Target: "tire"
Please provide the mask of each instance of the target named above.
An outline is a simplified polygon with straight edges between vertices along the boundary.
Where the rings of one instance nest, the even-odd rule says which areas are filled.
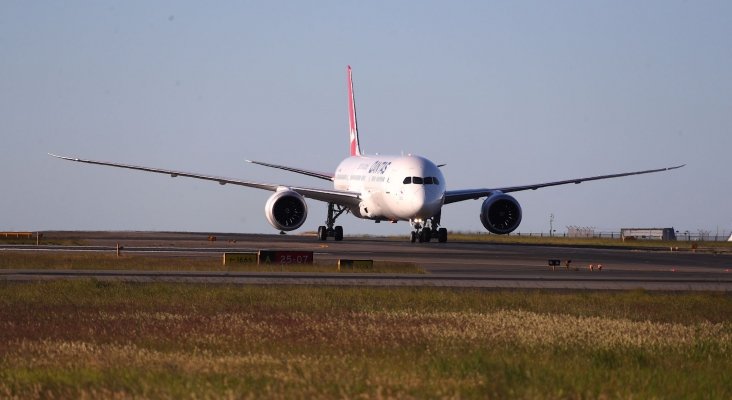
[[[417,236],[418,236],[416,232],[412,231],[410,237],[410,239],[411,243],[415,243],[417,240]]]
[[[318,239],[321,241],[326,241],[327,239],[327,230],[325,226],[319,226],[318,229]]]
[[[334,233],[334,237],[335,241],[342,241],[343,239],[343,230],[342,226],[336,226],[335,229]]]
[[[423,228],[421,234],[421,242],[430,242],[432,235],[431,229],[429,228]]]
[[[438,242],[443,243],[447,242],[447,236],[448,236],[446,228],[439,228],[438,233]]]

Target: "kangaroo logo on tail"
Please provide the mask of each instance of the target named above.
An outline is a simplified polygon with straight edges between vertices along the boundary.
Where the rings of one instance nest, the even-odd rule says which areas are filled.
[[[349,118],[350,147],[350,156],[360,156],[362,155],[360,147],[357,125],[356,112],[351,68],[349,64],[347,68],[348,90]]]

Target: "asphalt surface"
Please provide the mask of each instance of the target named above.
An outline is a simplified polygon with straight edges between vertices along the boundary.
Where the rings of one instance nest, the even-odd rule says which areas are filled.
[[[119,243],[125,252],[175,256],[204,257],[220,256],[223,252],[247,252],[261,250],[296,250],[313,251],[315,261],[330,261],[344,258],[415,262],[426,270],[428,274],[410,275],[403,274],[307,273],[176,272],[160,271],[30,270],[9,269],[0,271],[0,279],[10,281],[93,278],[143,282],[159,281],[170,282],[256,284],[310,284],[333,285],[408,286],[612,290],[637,289],[675,291],[732,291],[732,255],[722,254],[618,249],[486,244],[475,242],[421,243],[382,238],[347,238],[341,242],[319,242],[313,236],[215,234],[217,241],[208,241],[210,234],[161,232],[52,232],[44,234],[44,241],[63,237],[65,241],[78,244],[61,246],[39,245],[0,245],[0,258],[3,251],[59,252],[74,251],[113,252]],[[563,265],[552,270],[548,265],[548,259],[560,259]],[[572,260],[569,268],[565,268],[566,260]],[[602,271],[598,271],[597,264],[602,265]]]

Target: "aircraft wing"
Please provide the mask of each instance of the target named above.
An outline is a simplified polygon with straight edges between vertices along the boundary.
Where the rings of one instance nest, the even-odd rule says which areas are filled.
[[[61,156],[49,153],[49,155],[60,159],[84,163],[100,165],[157,173],[171,176],[172,177],[186,177],[217,182],[222,185],[230,184],[235,185],[249,187],[271,191],[275,191],[281,188],[288,188],[298,193],[307,198],[326,202],[330,202],[349,207],[358,206],[360,200],[359,193],[338,190],[302,187],[263,183],[254,182],[222,177],[193,173],[125,164],[102,161],[89,160],[71,157]]]
[[[280,169],[301,174],[313,177],[330,181],[334,181],[334,176],[331,174],[309,170],[302,169],[280,165],[272,164],[257,161],[245,160],[250,163],[272,168]]]
[[[572,183],[577,184],[587,181],[599,180],[651,173],[667,171],[677,169],[686,165],[682,165],[664,168],[640,171],[629,172],[614,174],[580,178],[551,182],[527,185],[488,189],[474,189],[454,190],[446,191],[444,204],[452,203],[472,199],[476,199],[488,196],[493,193],[498,192],[507,193],[528,190],[534,190],[545,187],[563,185]]]

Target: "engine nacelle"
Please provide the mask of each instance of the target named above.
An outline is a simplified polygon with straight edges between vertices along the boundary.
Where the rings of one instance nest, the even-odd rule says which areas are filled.
[[[515,230],[520,224],[522,217],[521,207],[516,199],[504,193],[496,193],[487,197],[484,201],[481,207],[480,219],[483,225],[489,232],[497,234],[507,234]]]
[[[299,228],[305,222],[307,215],[307,205],[304,198],[299,193],[287,188],[283,188],[277,190],[268,200],[265,205],[265,215],[269,223],[276,229],[283,231],[291,231]]]

